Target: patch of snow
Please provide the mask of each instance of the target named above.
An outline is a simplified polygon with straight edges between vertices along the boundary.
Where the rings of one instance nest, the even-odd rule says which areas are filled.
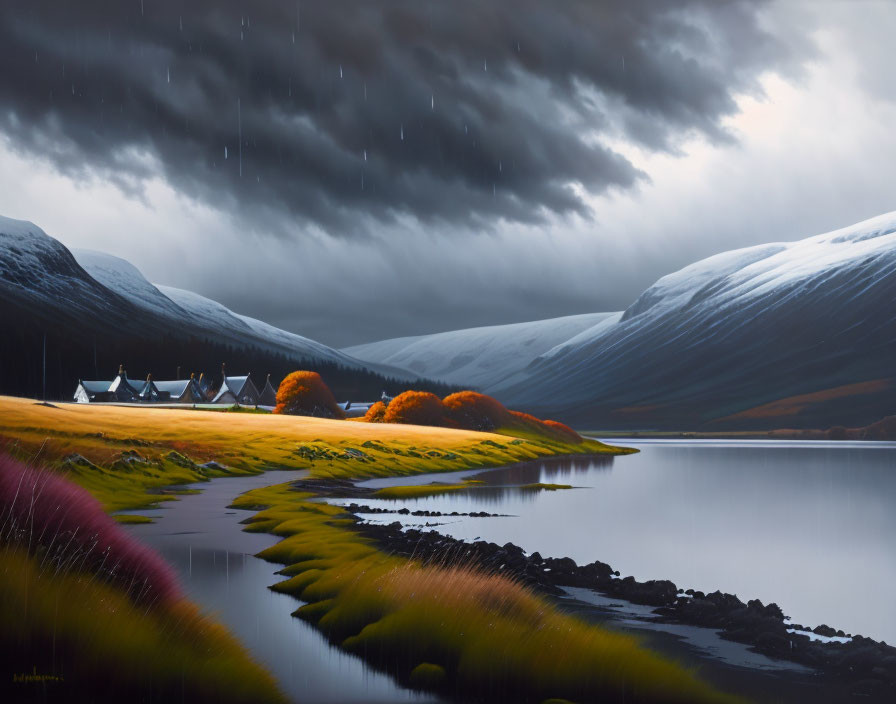
[[[786,630],[787,633],[803,635],[808,636],[810,640],[825,643],[847,643],[852,641],[852,637],[845,637],[833,636],[829,637],[816,634],[811,631],[804,631],[791,628]]]

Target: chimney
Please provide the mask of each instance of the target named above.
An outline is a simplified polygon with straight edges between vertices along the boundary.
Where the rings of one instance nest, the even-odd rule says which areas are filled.
[[[181,367],[179,365],[177,368],[176,376],[176,380],[179,380],[180,378]]]
[[[151,383],[152,379],[151,373],[147,375],[146,381]]]
[[[118,372],[118,375],[121,376],[124,374],[124,369],[123,364],[120,364]]]
[[[193,372],[191,372],[190,381],[194,380],[195,376],[195,373]]]

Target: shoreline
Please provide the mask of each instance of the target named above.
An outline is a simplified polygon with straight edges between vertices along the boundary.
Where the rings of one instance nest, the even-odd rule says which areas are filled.
[[[570,558],[543,558],[538,552],[528,556],[522,548],[512,543],[502,546],[482,540],[471,543],[440,534],[435,530],[405,529],[399,521],[386,525],[366,523],[359,513],[351,513],[356,521],[355,529],[372,540],[386,552],[409,560],[414,559],[425,565],[473,564],[484,570],[509,576],[529,587],[556,600],[566,594],[562,587],[579,587],[640,605],[653,607],[658,623],[678,624],[718,630],[723,638],[746,645],[757,653],[814,669],[838,684],[859,688],[861,695],[885,701],[896,695],[896,648],[859,635],[851,635],[848,642],[812,640],[816,637],[827,638],[848,637],[845,633],[822,624],[811,631],[797,624],[789,623],[780,608],[774,602],[764,606],[758,599],[743,603],[737,596],[717,591],[709,594],[689,589],[682,592],[669,580],[647,580],[640,583],[632,577],[623,578],[607,564],[599,561],[580,566]]]
[[[830,436],[828,431],[815,429],[779,429],[763,431],[651,431],[621,430],[617,432],[609,431],[577,430],[582,436],[600,441],[609,440],[757,440],[859,442],[871,444],[893,442],[896,438],[847,436]]]
[[[427,565],[475,565],[486,571],[508,576],[564,606],[565,587],[588,589],[611,598],[652,608],[654,623],[718,630],[720,637],[746,646],[755,653],[815,670],[833,691],[887,701],[896,696],[896,648],[860,635],[851,635],[823,624],[812,629],[790,622],[777,604],[751,600],[745,603],[734,595],[716,591],[709,594],[691,589],[681,590],[670,580],[647,580],[640,582],[631,577],[623,577],[608,564],[598,561],[579,566],[570,557],[544,558],[538,553],[528,554],[513,542],[502,546],[481,540],[470,543],[439,533],[430,526],[406,529],[399,521],[384,525],[368,523],[364,516],[388,513],[424,516],[453,515],[432,511],[413,511],[404,506],[389,510],[354,503],[339,507],[354,520],[353,529],[372,540],[384,552]],[[360,500],[371,496],[375,490],[357,485],[357,480],[311,478],[288,483],[293,490],[312,493],[319,499],[334,498]],[[470,471],[474,473],[569,459],[587,459],[589,455],[564,455]],[[793,674],[775,676],[780,680],[799,680],[806,687],[813,679]],[[613,623],[615,619],[604,614],[601,618]],[[491,518],[501,515],[480,513]]]

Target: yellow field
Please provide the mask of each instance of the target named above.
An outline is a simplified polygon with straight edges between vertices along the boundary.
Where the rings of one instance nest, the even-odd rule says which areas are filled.
[[[367,424],[305,417],[264,414],[221,413],[140,406],[104,406],[71,403],[47,407],[28,399],[0,397],[0,442],[21,455],[62,466],[63,459],[77,453],[92,464],[64,463],[74,480],[95,494],[110,511],[144,506],[161,498],[145,491],[227,474],[250,474],[269,469],[310,469],[312,476],[353,478],[403,475],[504,465],[553,455],[627,452],[595,441],[571,444],[530,437],[516,438],[496,434],[409,425]],[[225,468],[199,466],[212,461]]]

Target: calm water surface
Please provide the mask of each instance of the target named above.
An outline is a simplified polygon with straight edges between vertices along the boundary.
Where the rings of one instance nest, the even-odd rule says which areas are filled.
[[[672,579],[679,587],[732,592],[742,598],[777,602],[793,620],[811,627],[822,623],[892,643],[896,642],[896,601],[891,597],[896,578],[896,443],[744,441],[621,440],[617,443],[639,448],[641,453],[598,461],[547,462],[477,474],[488,485],[468,492],[408,501],[364,501],[372,505],[461,512],[482,511],[514,515],[501,518],[423,518],[389,515],[376,518],[413,524],[441,522],[435,529],[458,538],[514,543],[547,556],[568,556],[583,564],[598,559],[637,579]],[[467,472],[366,482],[370,486],[455,480],[475,473]],[[513,487],[532,482],[573,484],[577,489],[531,493]]]
[[[283,579],[274,573],[282,567],[252,556],[280,540],[274,536],[243,532],[241,523],[251,512],[226,508],[237,495],[254,488],[281,483],[306,476],[307,472],[275,471],[251,477],[223,478],[192,485],[203,493],[185,496],[154,511],[140,510],[132,513],[155,516],[157,523],[129,526],[129,530],[159,551],[177,570],[189,597],[230,628],[249,650],[253,657],[270,670],[292,701],[329,703],[402,703],[433,702],[432,697],[425,697],[398,687],[390,677],[372,670],[357,658],[333,648],[319,632],[290,614],[302,604],[291,596],[271,592],[267,587]]]

